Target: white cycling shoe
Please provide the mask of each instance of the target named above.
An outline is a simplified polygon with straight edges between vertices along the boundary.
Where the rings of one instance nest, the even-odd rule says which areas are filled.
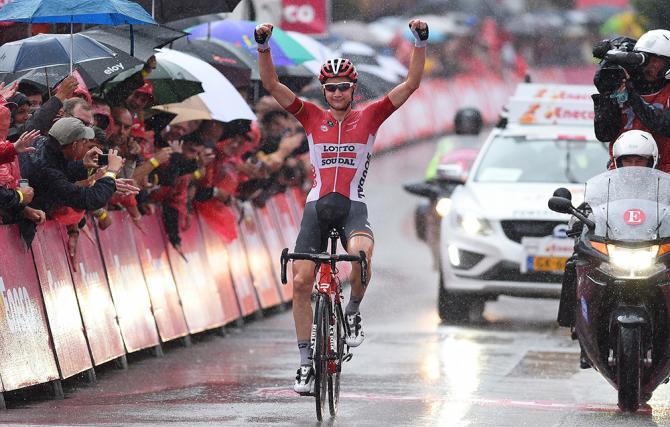
[[[360,313],[356,313],[352,315],[346,315],[346,320],[349,327],[349,333],[346,337],[346,344],[350,347],[357,347],[363,342],[365,337],[362,329],[361,322],[361,318]]]
[[[302,395],[309,394],[313,393],[313,389],[315,376],[314,368],[310,365],[301,365],[297,371],[295,380],[293,388],[295,392]]]

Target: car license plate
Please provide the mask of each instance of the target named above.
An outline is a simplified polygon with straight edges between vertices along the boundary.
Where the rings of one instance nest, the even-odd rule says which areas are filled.
[[[528,257],[528,271],[549,272],[561,273],[565,270],[565,266],[568,259],[567,257],[545,257],[540,256],[536,257]]]

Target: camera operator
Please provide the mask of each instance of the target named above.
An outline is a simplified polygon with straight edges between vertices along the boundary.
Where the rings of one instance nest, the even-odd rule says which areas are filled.
[[[594,78],[594,83],[599,93],[592,96],[594,102],[595,114],[594,125],[597,138],[604,142],[614,142],[623,132],[633,129],[648,131],[653,135],[657,142],[661,160],[658,168],[666,172],[670,171],[670,30],[652,30],[642,35],[636,43],[631,39],[619,38],[602,42],[594,46],[594,56],[603,59],[601,65]],[[610,144],[610,158],[612,155],[612,144]]]

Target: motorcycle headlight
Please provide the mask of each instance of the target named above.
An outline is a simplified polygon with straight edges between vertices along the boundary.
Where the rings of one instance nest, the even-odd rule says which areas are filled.
[[[664,266],[657,263],[656,260],[659,250],[659,245],[654,245],[646,247],[634,248],[623,247],[611,244],[607,244],[607,251],[609,258],[609,268],[606,267],[607,272],[615,277],[624,278],[638,278],[640,279],[650,277],[665,268]]]
[[[617,246],[612,244],[608,244],[607,247],[610,259],[610,261],[614,266],[623,270],[633,271],[637,271],[649,269],[653,265],[657,255],[659,246],[655,245],[639,248],[629,248]]]
[[[459,214],[456,218],[457,225],[463,229],[466,233],[474,236],[477,235],[484,235],[482,236],[490,235],[493,231],[490,224],[486,219],[478,217],[477,215],[470,213],[465,213],[463,214]]]
[[[435,208],[436,212],[441,216],[439,217],[446,217],[449,213],[451,211],[452,203],[451,199],[447,198],[442,198],[438,200],[438,201]]]

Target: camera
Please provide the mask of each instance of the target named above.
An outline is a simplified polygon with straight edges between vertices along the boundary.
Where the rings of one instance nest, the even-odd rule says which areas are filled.
[[[104,166],[108,165],[108,154],[98,154],[98,165],[100,166]]]
[[[646,54],[633,51],[636,41],[632,39],[623,37],[613,39],[609,39],[598,42],[593,47],[592,53],[595,58],[601,59],[601,67],[596,73],[594,77],[594,83],[599,92],[603,94],[607,94],[615,92],[622,83],[626,77],[626,72],[630,76],[636,75],[637,70],[647,62],[648,58]]]

